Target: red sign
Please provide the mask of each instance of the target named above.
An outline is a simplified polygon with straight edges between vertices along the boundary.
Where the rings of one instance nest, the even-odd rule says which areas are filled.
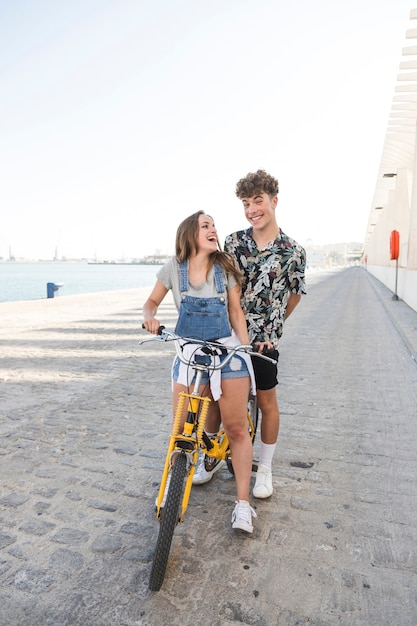
[[[399,256],[399,252],[400,236],[398,231],[397,230],[393,230],[392,232],[391,230],[390,241],[390,259],[393,260],[398,260]]]

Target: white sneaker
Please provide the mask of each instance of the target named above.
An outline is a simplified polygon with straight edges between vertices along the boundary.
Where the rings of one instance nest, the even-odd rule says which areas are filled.
[[[267,498],[271,496],[273,492],[272,479],[272,475],[271,468],[265,465],[259,464],[256,475],[256,479],[255,484],[253,490],[253,496],[260,499]]]
[[[216,459],[216,458],[207,456],[207,455],[200,451],[198,457],[195,472],[192,481],[193,485],[197,485],[204,484],[210,481],[215,473],[225,465],[225,461]]]
[[[169,472],[166,483],[163,498],[160,507],[161,508],[163,508],[166,502],[166,500],[170,483],[171,477],[171,472]],[[157,507],[158,503],[158,497],[157,495],[155,502],[155,507]]]
[[[236,501],[234,510],[232,514],[232,518],[231,520],[233,529],[238,529],[249,533],[253,533],[252,516],[256,519],[257,514],[247,501],[243,500],[238,500],[240,501]]]

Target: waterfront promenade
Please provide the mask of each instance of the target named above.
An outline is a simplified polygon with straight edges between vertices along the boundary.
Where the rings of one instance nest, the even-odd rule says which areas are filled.
[[[229,626],[240,624],[251,626],[415,626],[417,614],[417,313],[400,301],[392,301],[392,293],[360,267],[312,276],[306,295],[286,325],[281,347],[279,396],[282,428],[273,466],[274,495],[266,501],[252,500],[258,515],[253,536],[235,536],[229,523],[234,499],[234,478],[224,469],[209,484],[193,489],[185,521],[176,529],[165,582],[159,593],[148,592],[148,577],[158,529],[154,505],[171,420],[170,368],[174,347],[152,344],[139,347],[137,338],[146,334],[141,328],[141,306],[150,289],[142,289],[0,305],[0,626]],[[177,318],[171,300],[160,308],[160,317],[169,328]]]

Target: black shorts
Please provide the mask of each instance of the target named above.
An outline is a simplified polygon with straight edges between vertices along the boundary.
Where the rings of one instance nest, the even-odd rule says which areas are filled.
[[[263,359],[253,356],[251,357],[254,371],[256,384],[256,388],[260,390],[268,390],[274,388],[278,383],[278,367],[275,365]],[[266,355],[278,361],[279,355],[279,351],[274,349],[266,351]]]

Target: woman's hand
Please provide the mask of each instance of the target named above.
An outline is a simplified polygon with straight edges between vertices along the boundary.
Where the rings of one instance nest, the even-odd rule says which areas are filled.
[[[158,330],[160,326],[160,322],[155,318],[153,318],[148,320],[144,321],[143,326],[147,331],[151,333],[156,335],[158,334]]]

